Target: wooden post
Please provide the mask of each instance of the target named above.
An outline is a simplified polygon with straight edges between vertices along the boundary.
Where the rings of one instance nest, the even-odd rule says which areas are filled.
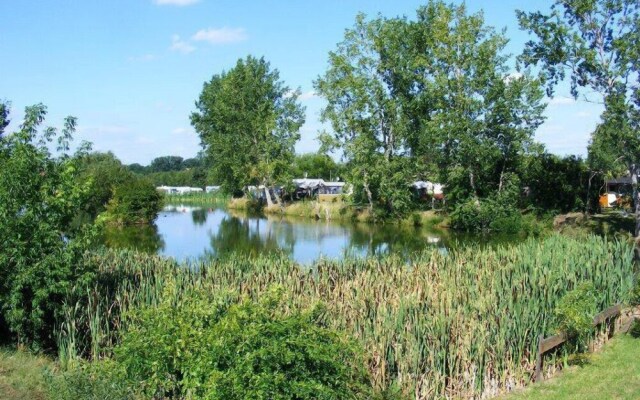
[[[534,378],[534,382],[538,382],[541,381],[542,377],[543,355],[542,348],[542,344],[544,339],[544,335],[540,334],[538,340],[536,363]]]

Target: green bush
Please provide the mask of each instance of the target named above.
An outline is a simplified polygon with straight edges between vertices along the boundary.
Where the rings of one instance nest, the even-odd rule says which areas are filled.
[[[566,333],[569,338],[573,339],[579,349],[582,350],[586,347],[587,340],[594,331],[593,322],[593,318],[598,312],[597,306],[598,302],[596,293],[593,284],[588,281],[579,285],[574,289],[563,296],[558,303],[555,312],[556,325],[558,330]]]
[[[12,338],[35,349],[52,349],[55,344],[53,334],[55,319],[59,317],[66,293],[77,283],[83,282],[91,277],[91,271],[84,269],[80,259],[91,238],[91,231],[72,232],[69,225],[86,198],[87,187],[77,182],[77,166],[75,160],[66,154],[76,123],[75,118],[68,117],[59,136],[54,128],[48,128],[40,135],[37,131],[46,114],[46,108],[42,104],[26,108],[24,121],[19,131],[7,136],[0,136],[0,323],[0,332],[10,330]],[[55,157],[50,154],[49,147],[57,136],[61,156]]]
[[[113,195],[107,206],[106,212],[103,217],[105,221],[112,224],[122,225],[147,224],[155,220],[159,211],[162,209],[163,197],[155,188],[151,182],[143,178],[134,178],[114,188]]]
[[[233,305],[233,296],[218,299],[201,290],[180,293],[169,287],[163,301],[158,307],[146,309],[131,316],[130,327],[115,350],[116,359],[122,366],[131,382],[139,385],[147,397],[163,398],[252,399],[358,399],[370,397],[368,382],[363,359],[353,345],[339,334],[324,327],[318,322],[323,310],[317,307],[309,311],[285,313],[279,295],[271,293],[259,302],[243,301]]]
[[[635,306],[636,306],[640,305],[640,276],[636,277],[636,282],[631,294],[631,296],[630,305]]]
[[[455,208],[451,215],[451,225],[454,229],[458,230],[474,232],[490,232],[517,233],[523,230],[523,224],[522,215],[515,205],[509,204],[490,198],[479,200],[471,199]]]
[[[637,320],[634,320],[629,331],[629,333],[632,337],[636,338],[640,338],[640,319],[635,319]]]

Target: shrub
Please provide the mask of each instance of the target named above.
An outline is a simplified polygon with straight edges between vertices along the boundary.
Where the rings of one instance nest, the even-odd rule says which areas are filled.
[[[76,282],[82,282],[91,276],[91,271],[85,270],[79,262],[91,236],[89,232],[70,232],[70,223],[85,200],[87,188],[77,182],[77,164],[65,152],[75,128],[75,119],[69,116],[65,121],[65,126],[59,136],[54,128],[47,128],[41,135],[36,132],[46,114],[46,106],[40,105],[26,108],[24,121],[19,131],[7,136],[0,136],[0,314],[1,332],[8,328],[16,339],[36,349],[48,349],[54,346],[53,330],[55,319],[59,316],[65,295]],[[48,147],[56,136],[62,156],[56,158],[51,155]]]
[[[132,317],[130,328],[124,335],[121,343],[116,349],[116,359],[123,367],[132,382],[140,383],[147,397],[226,399],[349,399],[369,397],[368,379],[361,356],[354,346],[339,334],[324,327],[318,322],[323,310],[320,306],[308,311],[285,314],[278,294],[271,293],[258,302],[244,301],[230,306],[232,297],[214,298],[200,289],[185,294],[169,293],[158,307],[143,310]]]
[[[629,333],[632,337],[636,338],[640,338],[640,319],[635,319],[633,322],[629,331]]]
[[[565,332],[569,338],[573,339],[579,349],[584,349],[589,336],[594,332],[593,319],[597,312],[597,296],[593,284],[588,281],[579,285],[574,289],[563,296],[560,300],[555,310],[556,324],[559,331]]]
[[[113,195],[108,205],[104,220],[111,224],[122,225],[146,224],[154,221],[162,207],[163,201],[163,197],[155,188],[151,182],[143,178],[133,178],[114,188]]]

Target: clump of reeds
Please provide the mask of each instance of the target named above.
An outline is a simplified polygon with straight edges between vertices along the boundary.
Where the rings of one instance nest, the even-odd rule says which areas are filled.
[[[89,255],[87,262],[97,265],[104,284],[90,288],[82,306],[71,304],[60,333],[60,347],[67,357],[108,357],[121,329],[127,325],[127,310],[155,305],[169,283],[185,290],[193,287],[257,298],[275,284],[286,288],[286,302],[292,310],[320,301],[327,305],[325,320],[330,327],[344,330],[360,341],[368,354],[368,363],[374,386],[381,389],[396,383],[407,394],[417,399],[444,398],[475,398],[529,382],[532,374],[538,336],[553,334],[552,314],[557,302],[568,291],[585,281],[591,282],[597,291],[600,309],[628,300],[634,281],[633,249],[631,244],[592,236],[578,240],[556,235],[542,240],[531,238],[518,245],[493,248],[472,246],[445,254],[438,251],[426,251],[408,264],[401,258],[369,259],[348,258],[340,261],[323,260],[310,267],[302,267],[280,255],[252,259],[237,257],[181,266],[164,258],[127,251],[106,251]]]

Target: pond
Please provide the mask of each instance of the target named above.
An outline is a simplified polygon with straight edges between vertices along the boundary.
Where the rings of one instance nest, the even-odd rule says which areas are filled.
[[[111,230],[105,233],[105,243],[112,247],[130,247],[171,257],[179,261],[213,257],[221,258],[234,252],[253,255],[281,252],[300,263],[307,264],[324,257],[335,259],[347,256],[381,256],[394,254],[407,259],[424,249],[433,248],[445,251],[461,243],[482,242],[482,238],[450,233],[446,230],[435,230],[403,226],[315,220],[306,218],[295,218],[267,215],[255,215],[223,208],[175,204],[166,206],[159,215],[154,226]]]

